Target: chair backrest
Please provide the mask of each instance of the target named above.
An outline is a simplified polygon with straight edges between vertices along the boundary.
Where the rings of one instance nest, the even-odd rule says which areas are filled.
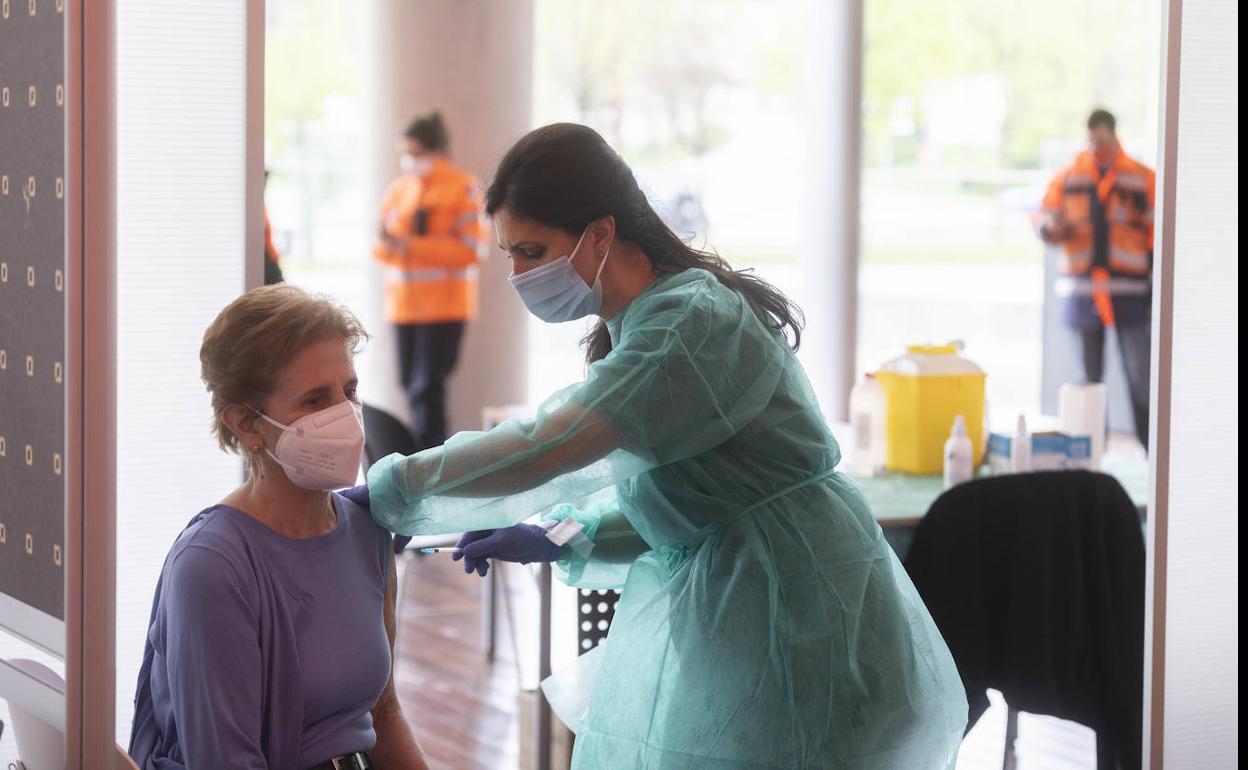
[[[381,409],[364,402],[362,408],[365,431],[365,450],[366,462],[369,467],[381,458],[393,453],[400,453],[406,455],[414,454],[417,450],[416,444],[407,427],[395,417]]]
[[[972,725],[987,705],[986,688],[1001,690],[1011,708],[1070,719],[1108,733],[1122,759],[1139,761],[1142,709],[1144,605],[1144,546],[1139,513],[1116,479],[1100,473],[1064,471],[1010,475],[959,484],[938,499],[918,526],[905,566],[951,651],[966,687]]]
[[[407,427],[394,416],[383,410],[366,403],[362,403],[362,411],[365,430],[365,473],[375,463],[382,458],[393,453],[408,455],[416,453],[417,449],[416,443]],[[396,534],[392,548],[396,554],[402,553],[412,538]]]
[[[583,654],[597,646],[606,639],[612,622],[621,593],[621,590],[597,590],[579,589],[578,594],[578,610],[577,614],[578,630],[578,654]]]

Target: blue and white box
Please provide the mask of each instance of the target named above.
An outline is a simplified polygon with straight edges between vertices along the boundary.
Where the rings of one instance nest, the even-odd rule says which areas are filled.
[[[1031,470],[1036,471],[1061,470],[1087,470],[1092,468],[1091,436],[1074,436],[1058,432],[1031,433]],[[989,434],[988,449],[988,463],[993,474],[1011,473],[1011,459],[1014,437],[994,432]]]

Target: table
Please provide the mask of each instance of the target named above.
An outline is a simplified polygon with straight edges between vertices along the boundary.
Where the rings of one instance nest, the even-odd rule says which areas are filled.
[[[890,473],[879,476],[860,476],[850,472],[851,476],[860,488],[879,524],[884,528],[915,526],[943,491],[943,480],[940,475],[924,476],[896,473]],[[1141,457],[1106,455],[1103,459],[1102,471],[1117,478],[1137,507],[1147,507],[1149,495],[1149,468],[1147,460]],[[980,477],[988,474],[981,472]]]
[[[850,472],[851,476],[860,488],[877,522],[883,529],[885,538],[893,548],[899,559],[904,560],[914,536],[914,530],[933,503],[943,492],[943,478],[939,476],[923,476],[898,473],[890,473],[879,476],[859,476]],[[1150,493],[1148,460],[1144,457],[1106,454],[1103,459],[1101,471],[1116,478],[1140,510],[1142,520],[1147,507]],[[989,475],[981,469],[980,478]]]

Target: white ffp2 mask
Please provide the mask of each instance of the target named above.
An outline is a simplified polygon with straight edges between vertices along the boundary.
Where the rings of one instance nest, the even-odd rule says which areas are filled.
[[[412,175],[423,178],[428,175],[434,164],[434,158],[426,155],[418,156],[414,156],[406,153],[400,156],[399,163],[400,169],[403,173]]]
[[[261,417],[283,431],[273,451],[266,450],[271,458],[280,465],[292,483],[304,489],[316,491],[326,491],[352,486],[358,477],[365,441],[361,407],[350,399],[300,418],[285,426],[256,409]]]

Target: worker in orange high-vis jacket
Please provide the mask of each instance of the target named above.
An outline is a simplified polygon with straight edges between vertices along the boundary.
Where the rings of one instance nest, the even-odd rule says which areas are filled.
[[[1088,118],[1088,147],[1052,180],[1034,220],[1038,234],[1045,242],[1061,246],[1055,290],[1062,304],[1062,318],[1075,337],[1086,382],[1102,382],[1106,328],[1115,328],[1126,376],[1137,435],[1146,448],[1148,444],[1151,303],[1155,172],[1126,155],[1118,142],[1114,115],[1099,109]]]
[[[378,240],[372,253],[382,263],[385,317],[396,329],[400,379],[409,399],[412,433],[419,449],[441,445],[447,438],[446,381],[455,368],[466,323],[478,317],[477,264],[483,252],[484,236],[478,185],[472,175],[452,164],[446,155],[450,139],[439,112],[413,119],[400,139],[400,166],[403,173],[387,187],[383,197]]]
[[[282,282],[284,278],[280,266],[280,253],[277,249],[273,239],[271,225],[266,205],[263,206],[264,226],[264,284],[269,285]],[[267,167],[264,172],[264,184],[267,191],[267,184],[270,174]]]
[[[265,285],[283,282],[284,278],[279,265],[280,259],[280,254],[275,245],[272,234],[272,230],[266,206],[264,210],[264,254],[265,262],[264,281]]]

